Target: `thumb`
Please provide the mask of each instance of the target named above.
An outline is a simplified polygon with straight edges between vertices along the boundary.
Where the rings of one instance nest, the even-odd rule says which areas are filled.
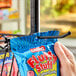
[[[59,42],[56,42],[54,46],[54,48],[55,52],[58,57],[60,61],[60,63],[65,65],[68,61],[68,59],[65,54]]]

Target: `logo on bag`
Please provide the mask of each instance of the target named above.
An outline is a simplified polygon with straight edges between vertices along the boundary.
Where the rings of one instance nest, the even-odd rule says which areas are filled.
[[[42,47],[39,47],[31,49],[29,50],[33,53],[43,51],[45,51],[45,47],[44,46],[40,46]]]

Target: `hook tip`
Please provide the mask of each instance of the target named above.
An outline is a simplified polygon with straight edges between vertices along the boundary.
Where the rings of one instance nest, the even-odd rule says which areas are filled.
[[[69,30],[68,34],[71,35],[71,32]]]

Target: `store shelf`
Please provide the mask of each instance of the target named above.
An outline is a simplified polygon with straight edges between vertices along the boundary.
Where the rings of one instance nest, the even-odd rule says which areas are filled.
[[[11,19],[7,20],[0,20],[0,24],[2,24],[8,22],[16,22],[20,20],[21,19]]]

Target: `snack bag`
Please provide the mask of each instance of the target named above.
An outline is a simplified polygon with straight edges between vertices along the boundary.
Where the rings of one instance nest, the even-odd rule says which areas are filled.
[[[11,7],[12,5],[12,0],[0,0],[0,8],[2,8]]]
[[[4,11],[0,10],[0,20],[4,19],[3,18],[3,12]]]
[[[12,34],[14,32],[10,31],[0,31],[0,33],[8,34]],[[0,37],[0,40],[5,39],[2,37]],[[13,37],[11,36],[5,36],[8,37]],[[1,35],[0,34],[0,36],[1,36]],[[3,45],[3,44],[2,43],[2,45]]]
[[[54,45],[57,40],[58,39],[38,39],[37,36],[55,36],[59,35],[59,32],[57,31],[47,31],[49,32],[36,33],[32,35],[28,36],[15,38],[10,40],[10,43],[11,49],[14,54],[16,58],[17,63],[19,68],[20,75],[23,76],[59,76],[59,61],[54,51]]]
[[[6,56],[6,57],[3,70],[2,75],[3,76],[9,76],[11,67],[12,59],[12,53],[8,53],[7,51]],[[14,59],[14,60],[12,68],[11,76],[17,76],[18,69],[17,64],[15,58]],[[1,74],[2,66],[5,53],[4,55],[4,53],[0,53],[0,76]]]

